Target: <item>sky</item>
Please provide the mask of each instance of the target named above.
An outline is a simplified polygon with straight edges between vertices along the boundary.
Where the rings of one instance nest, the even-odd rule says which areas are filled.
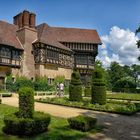
[[[13,21],[13,16],[24,10],[28,10],[32,12],[36,13],[36,19],[37,25],[42,23],[46,23],[51,26],[70,27],[92,29],[96,29],[102,41],[103,45],[99,46],[99,53],[97,59],[101,60],[104,66],[108,67],[112,61],[116,61],[122,65],[140,64],[136,58],[140,55],[140,51],[137,49],[136,42],[139,38],[139,37],[135,35],[135,29],[139,26],[140,22],[140,0],[0,0],[0,19],[12,23]]]

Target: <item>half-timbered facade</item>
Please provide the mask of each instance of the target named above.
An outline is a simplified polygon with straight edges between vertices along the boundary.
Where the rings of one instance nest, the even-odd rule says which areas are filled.
[[[20,13],[14,17],[13,24],[8,23],[0,20],[0,84],[2,83],[5,77],[8,73],[12,73],[13,76],[19,75],[19,76],[23,75],[29,78],[33,78],[37,75],[43,76],[47,76],[48,78],[53,79],[57,76],[65,76],[65,79],[70,80],[72,72],[74,68],[78,70],[83,78],[86,75],[90,75],[93,69],[94,69],[94,65],[95,59],[98,53],[98,46],[101,42],[96,30],[84,29],[72,28],[56,27],[52,27],[44,23],[37,26],[35,25],[36,19],[36,15],[25,10],[21,13]]]

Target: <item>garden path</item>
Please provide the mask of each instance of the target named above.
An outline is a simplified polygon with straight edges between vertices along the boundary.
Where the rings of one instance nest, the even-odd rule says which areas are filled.
[[[81,139],[84,140],[140,140],[140,113],[138,113],[132,116],[127,116],[109,113],[94,111],[82,109],[73,108],[69,107],[65,107],[57,105],[45,104],[36,102],[35,105],[35,110],[40,111],[46,112],[54,116],[66,118],[79,115],[79,114],[83,114],[93,116],[97,115],[99,125],[103,125],[103,129],[102,133],[98,133],[95,135],[90,135],[85,139]],[[18,107],[18,98],[16,97],[7,97],[2,99],[2,103],[5,104],[13,106]]]

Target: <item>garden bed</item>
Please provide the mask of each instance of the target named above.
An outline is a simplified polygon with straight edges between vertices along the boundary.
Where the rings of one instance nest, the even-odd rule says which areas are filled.
[[[135,105],[135,103],[125,102],[113,102],[115,103],[111,102],[106,103],[108,104],[103,105],[95,104],[91,104],[90,99],[87,98],[80,102],[73,101],[69,101],[69,99],[65,97],[63,98],[48,98],[42,99],[42,98],[35,100],[38,102],[47,103],[52,104],[65,106],[79,108],[92,110],[99,111],[107,112],[111,113],[115,113],[127,115],[131,115],[137,112],[138,110],[139,112],[139,106],[140,106],[139,104]]]
[[[28,137],[22,137],[16,136],[6,135],[2,132],[2,128],[4,125],[3,120],[4,116],[15,112],[18,110],[17,108],[6,105],[0,104],[0,136],[0,140],[32,140],[45,140],[43,139],[52,140],[80,140],[82,138],[87,136],[92,133],[92,134],[94,133],[101,132],[101,128],[102,127],[98,126],[91,131],[89,132],[81,132],[76,130],[70,129],[69,125],[67,121],[67,119],[55,117],[52,117],[51,122],[48,128],[48,131],[42,134],[36,135],[38,136]]]

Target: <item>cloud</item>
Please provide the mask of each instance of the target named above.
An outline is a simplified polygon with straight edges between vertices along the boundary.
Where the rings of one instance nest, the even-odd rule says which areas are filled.
[[[120,27],[114,26],[113,26],[110,31],[108,35],[105,35],[101,37],[101,38],[103,45],[101,46],[99,46],[99,54],[97,58],[97,59],[101,60],[104,66],[107,67],[109,66],[111,62],[115,61],[121,64],[121,65],[125,65],[140,64],[140,63],[137,58],[140,54],[140,52],[136,45],[136,41],[138,40],[138,37],[134,35],[136,34],[128,29],[127,30],[123,29],[118,28]]]

